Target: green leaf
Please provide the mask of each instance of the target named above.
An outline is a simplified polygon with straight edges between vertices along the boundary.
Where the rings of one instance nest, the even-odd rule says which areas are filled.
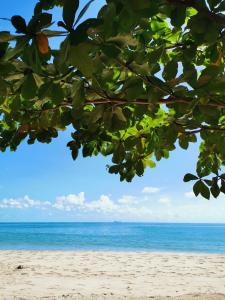
[[[192,33],[195,34],[200,34],[205,33],[206,29],[208,26],[208,18],[206,17],[202,17],[205,15],[201,14],[197,14],[190,18],[188,24],[190,28]]]
[[[110,166],[108,170],[110,174],[118,174],[119,172],[120,167],[117,165],[112,165],[114,166]]]
[[[204,179],[204,181],[208,186],[212,186],[212,180]]]
[[[96,0],[91,0],[87,2],[87,3],[83,8],[79,14],[75,23],[75,25],[79,23],[80,20],[84,15],[92,3],[93,2]]]
[[[163,74],[162,74],[164,79],[167,81],[174,79],[176,77],[178,70],[178,63],[175,61],[173,60],[166,64],[166,66],[164,68]]]
[[[200,87],[202,87],[208,84],[214,78],[222,71],[221,66],[217,65],[209,65],[203,70],[197,82],[197,86]]]
[[[128,34],[121,34],[123,33],[119,34],[115,36],[111,37],[107,39],[107,42],[112,42],[117,43],[122,45],[137,46],[138,42],[137,40],[130,35]]]
[[[222,179],[221,184],[220,191],[225,194],[225,181],[223,180]]]
[[[132,8],[133,9],[139,11],[137,10],[149,9],[150,11],[150,5],[152,5],[148,2],[150,1],[142,0],[137,1],[135,0],[130,0],[128,4],[128,6]]]
[[[164,51],[164,47],[162,46],[161,46],[157,49],[153,50],[148,54],[149,62],[150,64],[154,63],[154,64],[159,61]]]
[[[105,44],[107,45],[103,45],[101,48],[104,54],[105,54],[109,57],[113,58],[117,58],[120,53],[120,50],[115,45],[111,44]]]
[[[27,25],[26,24],[25,19],[20,16],[16,15],[17,16],[13,16],[11,19],[11,22],[14,27],[16,28],[18,34],[19,33],[26,33],[27,29]]]
[[[220,189],[217,183],[218,182],[213,182],[213,183],[210,189],[211,193],[215,199],[216,198],[218,197],[220,193]]]
[[[91,113],[90,119],[90,123],[94,123],[94,124],[98,122],[99,120],[103,118],[104,109],[104,105],[99,105],[97,106],[96,106],[94,110]]]
[[[72,65],[73,66],[79,69],[79,71],[85,75],[86,76],[92,76],[93,72],[94,74],[95,72],[99,66],[99,64],[93,59],[89,55],[93,47],[90,43],[82,43],[74,47],[74,46],[70,48],[70,55],[69,60]]]
[[[13,58],[18,56],[24,49],[27,46],[28,42],[28,38],[23,38],[18,40],[15,47],[14,48],[10,48],[5,54],[3,59],[5,60],[3,61],[8,61]]]
[[[201,184],[201,180],[199,180],[194,184],[193,189],[193,191],[196,197],[197,196],[200,194]]]
[[[143,176],[144,170],[144,165],[142,160],[138,160],[137,164],[136,165],[136,172],[138,176]]]
[[[24,99],[33,99],[36,95],[37,91],[37,87],[36,82],[33,76],[33,74],[30,74],[26,76],[23,84],[22,87],[21,93]]]
[[[200,180],[196,182],[193,187],[194,194],[197,196],[200,194],[201,195],[205,198],[209,200],[210,198],[210,191],[208,187],[203,183],[204,182]]]
[[[184,176],[183,180],[184,182],[188,182],[193,180],[197,180],[198,178],[198,177],[190,173],[188,173]]]
[[[144,159],[144,164],[147,168],[147,166],[151,168],[155,168],[156,166],[156,164],[153,160],[147,159],[145,161]]]
[[[40,27],[43,28],[44,28],[51,24],[52,20],[52,14],[47,13],[43,13],[41,14],[40,14],[38,18],[40,23]]]
[[[101,22],[102,21],[97,19],[91,18],[84,21],[84,22],[79,25],[78,25],[76,29],[71,31],[70,36],[71,45],[75,46],[78,45],[83,42],[87,40],[87,31],[89,28],[98,26]]]
[[[125,151],[124,147],[122,143],[120,143],[118,147],[116,149],[113,154],[112,161],[113,163],[118,164],[122,162],[124,160],[125,156]]]
[[[187,149],[189,145],[189,141],[188,140],[184,138],[180,138],[179,140],[179,144],[181,148],[186,150]]]
[[[0,34],[0,43],[7,42],[12,40],[15,39],[15,36],[11,35],[10,32],[6,31],[1,31]]]
[[[208,187],[202,182],[200,192],[202,196],[208,200],[210,199],[210,191]]]
[[[71,152],[73,160],[76,160],[78,156],[79,152],[78,148],[73,148],[72,150],[72,154]]]
[[[75,16],[79,6],[79,0],[66,0],[64,1],[63,14],[63,19],[66,25],[70,32],[71,29],[72,30],[75,18]]]
[[[0,79],[0,96],[6,96],[7,94],[7,84],[1,77]]]
[[[185,62],[187,61],[183,62],[183,72],[184,80],[193,87],[197,86],[196,85],[197,77],[197,72],[194,65],[189,62]]]
[[[74,81],[72,87],[72,91],[73,105],[75,108],[76,109],[80,107],[84,102],[85,100],[84,85],[83,81]]]
[[[46,112],[42,112],[42,113],[39,119],[39,124],[42,129],[48,129],[49,125],[50,125],[50,121],[49,114]]]
[[[218,175],[225,165],[225,149],[224,145],[225,133],[225,119],[224,115],[225,89],[223,36],[224,30],[224,0],[198,0],[198,10],[178,3],[180,1],[122,0],[106,0],[96,18],[81,20],[94,0],[86,0],[78,16],[79,1],[69,0],[39,0],[28,26],[21,16],[12,16],[12,23],[19,34],[13,35],[6,31],[0,32],[0,147],[3,152],[7,148],[15,150],[25,136],[24,132],[29,134],[28,143],[33,143],[37,140],[47,144],[57,136],[59,131],[74,126],[73,141],[69,146],[75,160],[81,148],[84,157],[100,154],[106,156],[110,155],[116,164],[108,169],[113,173],[119,173],[121,180],[131,181],[135,175],[142,176],[146,166],[154,167],[156,161],[166,158],[179,145],[186,150],[189,144],[197,141],[198,134],[202,141],[200,145],[196,171],[198,176],[186,174],[183,180],[187,182],[193,180],[195,194],[209,199],[210,193],[216,198],[220,191],[225,193],[225,175]],[[55,32],[51,14],[45,11],[54,9],[57,5],[63,8],[63,20],[57,23],[64,30]],[[44,47],[49,54],[42,55]],[[47,45],[50,38],[51,50]],[[30,130],[24,130],[24,123]],[[213,179],[205,179],[212,174]],[[59,48],[57,40],[61,42]]]
[[[114,111],[114,114],[117,116],[118,120],[123,121],[121,122],[126,122],[127,120],[123,112],[122,108],[117,106]]]
[[[180,6],[182,7],[175,7],[172,12],[171,15],[171,24],[176,27],[180,27],[184,24],[186,16],[186,9],[185,5],[184,7]]]
[[[105,111],[103,115],[103,119],[104,125],[107,130],[111,130],[112,126],[112,119],[113,115],[111,111],[110,110],[106,110],[108,111]]]
[[[89,142],[89,144],[84,145],[82,151],[83,157],[85,157],[92,156],[92,154],[94,150],[93,144],[92,146]]]
[[[52,84],[51,90],[51,94],[52,100],[54,104],[58,104],[62,102],[64,99],[64,92],[62,88],[59,84]]]
[[[221,178],[225,180],[225,173],[224,173],[220,175]]]

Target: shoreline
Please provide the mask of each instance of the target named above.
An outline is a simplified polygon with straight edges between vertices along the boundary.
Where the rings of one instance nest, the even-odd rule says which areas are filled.
[[[194,255],[199,256],[197,255],[204,256],[224,256],[225,258],[225,252],[203,252],[195,251],[197,252],[191,251],[159,251],[161,250],[154,251],[148,250],[150,251],[144,250],[105,250],[99,249],[101,250],[95,250],[73,249],[75,250],[67,249],[0,249],[0,253],[10,252],[14,253],[16,252],[27,253],[31,252],[36,253],[36,252],[51,253],[55,253],[55,252],[76,254],[79,253],[93,253],[100,254],[98,253],[113,254],[134,254],[165,255]]]
[[[37,250],[33,251],[27,250],[0,250],[0,300],[21,300],[29,300],[43,299],[48,300],[68,299],[87,300],[129,300],[163,299],[190,300],[225,300],[225,254],[211,254],[172,252],[156,252],[152,253],[144,252],[86,251],[49,251]]]

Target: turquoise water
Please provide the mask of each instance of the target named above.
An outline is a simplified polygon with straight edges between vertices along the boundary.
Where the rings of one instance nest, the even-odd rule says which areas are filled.
[[[165,251],[219,253],[225,253],[225,224],[175,224],[143,223],[113,223],[0,223],[0,250],[17,250],[21,249],[30,250],[101,250],[124,251]]]

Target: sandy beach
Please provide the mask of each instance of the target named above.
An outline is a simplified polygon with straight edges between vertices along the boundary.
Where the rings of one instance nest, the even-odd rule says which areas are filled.
[[[51,251],[0,251],[0,300],[24,299],[28,300],[37,299],[104,299],[133,299],[178,299],[186,300],[195,299],[216,299],[220,300],[225,299],[225,255],[161,253],[111,252],[73,252]]]

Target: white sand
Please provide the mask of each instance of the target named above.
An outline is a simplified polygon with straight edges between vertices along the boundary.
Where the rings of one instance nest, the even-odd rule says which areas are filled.
[[[225,255],[219,255],[160,253],[84,252],[35,251],[0,251],[0,300],[11,300],[24,299],[28,300],[37,299],[80,299],[84,300],[88,299],[111,299],[115,300],[124,299],[140,300],[149,299],[195,299],[220,300],[225,299]],[[22,269],[17,269],[18,266],[22,266]]]

